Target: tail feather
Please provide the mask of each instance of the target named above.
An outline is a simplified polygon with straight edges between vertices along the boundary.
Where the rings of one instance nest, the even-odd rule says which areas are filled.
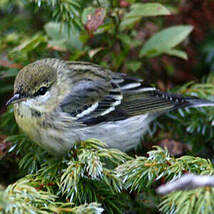
[[[181,107],[189,107],[191,108],[194,107],[192,108],[197,107],[203,107],[214,106],[214,102],[212,101],[207,100],[203,99],[195,98],[187,97],[183,99],[185,99],[185,101],[186,101],[184,106],[178,106]]]
[[[174,94],[166,92],[156,91],[154,93],[155,96],[160,98],[161,97],[164,104],[168,104],[168,111],[169,111],[180,108],[190,108],[205,107],[214,106],[214,101],[206,100],[207,99],[202,99],[195,97],[186,97],[182,95],[178,94]],[[165,112],[165,109],[162,110]],[[166,110],[167,112],[167,109]]]

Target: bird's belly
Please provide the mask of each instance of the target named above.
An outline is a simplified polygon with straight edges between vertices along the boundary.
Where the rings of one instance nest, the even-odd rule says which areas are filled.
[[[62,129],[60,131],[53,127],[45,128],[39,126],[38,122],[38,118],[32,116],[32,112],[27,109],[22,109],[23,116],[15,109],[15,117],[18,124],[31,139],[50,153],[55,155],[60,156],[69,151],[76,141],[85,140],[92,138],[95,138],[107,144],[111,148],[116,148],[122,151],[126,151],[135,146],[140,142],[141,138],[148,128],[149,123],[155,118],[148,114],[132,117],[125,120],[102,123],[93,126],[81,127],[77,128],[73,127]]]
[[[136,116],[122,121],[118,121],[110,122],[103,124],[102,123],[94,126],[88,127],[86,128],[88,129],[83,128],[80,131],[80,136],[81,140],[85,140],[91,138],[95,138],[100,140],[107,144],[108,146],[112,148],[116,148],[122,151],[126,151],[136,146],[140,141],[144,133],[148,130],[149,124],[154,118],[149,115],[150,114],[146,114],[144,115]]]
[[[45,146],[48,151],[53,154],[60,156],[69,151],[74,144],[76,142],[80,141],[94,138],[99,140],[107,144],[111,148],[116,148],[122,151],[126,151],[132,148],[137,146],[141,139],[144,133],[148,130],[149,124],[154,118],[147,114],[144,115],[137,116],[121,121],[117,121],[105,123],[101,123],[97,125],[85,127],[68,129],[59,135],[56,130],[52,129],[48,129],[42,137],[42,141],[45,142],[43,147]]]
[[[52,154],[60,156],[69,151],[74,144],[74,143],[79,141],[84,140],[95,138],[107,144],[111,148],[116,148],[122,151],[126,151],[132,148],[137,146],[141,139],[144,133],[148,130],[149,124],[154,118],[148,114],[137,116],[121,121],[117,121],[105,123],[101,123],[97,125],[85,127],[68,129],[59,135],[56,130],[49,128],[42,137],[42,141],[45,142],[43,146]]]

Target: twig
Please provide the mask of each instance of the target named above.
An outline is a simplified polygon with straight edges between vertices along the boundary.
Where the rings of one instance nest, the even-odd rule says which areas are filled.
[[[23,67],[21,64],[13,63],[8,62],[10,61],[4,60],[0,60],[0,66],[10,68],[18,68],[19,69]]]
[[[194,189],[200,187],[210,186],[214,186],[214,176],[203,176],[199,175],[187,174],[176,180],[160,186],[160,187],[157,188],[156,192],[159,194],[164,195],[170,193],[174,191],[183,190],[189,190]]]

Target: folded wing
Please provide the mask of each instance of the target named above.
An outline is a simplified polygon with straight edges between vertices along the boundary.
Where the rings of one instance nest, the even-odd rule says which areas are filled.
[[[155,112],[159,114],[181,107],[209,106],[214,105],[213,102],[208,101],[195,98],[185,97],[179,95],[162,92],[154,87],[146,84],[141,79],[132,78],[120,73],[113,73],[98,66],[89,63],[84,67],[84,63],[78,62],[72,62],[71,71],[72,78],[74,81],[71,92],[63,101],[60,105],[63,111],[68,113],[77,120],[88,125],[92,125],[103,122],[113,121],[126,119],[133,116]],[[81,78],[77,78],[75,82],[75,77],[81,75]]]

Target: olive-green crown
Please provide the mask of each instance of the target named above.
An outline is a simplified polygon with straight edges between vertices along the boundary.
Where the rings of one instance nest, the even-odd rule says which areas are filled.
[[[26,66],[19,72],[16,78],[14,86],[14,94],[18,93],[26,96],[30,96],[34,94],[38,89],[44,86],[49,87],[52,83],[56,81],[57,75],[57,66],[53,66],[59,61],[60,63],[60,60],[54,59],[46,59],[44,60],[40,60]]]

